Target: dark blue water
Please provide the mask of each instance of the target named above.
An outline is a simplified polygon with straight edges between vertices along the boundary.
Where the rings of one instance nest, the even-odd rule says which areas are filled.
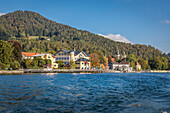
[[[0,76],[0,112],[16,113],[17,112],[26,112],[30,113],[35,112],[42,112],[40,113],[49,112],[73,112],[80,113],[78,112],[91,113],[99,112],[110,113],[161,113],[165,112],[170,113],[170,74],[164,74],[140,73],[134,74],[127,73],[117,74],[113,74],[107,73],[109,74],[43,74],[21,75],[4,75]]]

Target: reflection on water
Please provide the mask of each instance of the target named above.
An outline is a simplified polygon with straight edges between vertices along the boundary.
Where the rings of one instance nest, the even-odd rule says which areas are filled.
[[[170,74],[160,74],[144,73],[130,74],[126,73],[114,74],[107,73],[107,74],[58,74],[51,73],[53,74],[44,74],[22,75],[8,75],[0,76],[0,112],[79,112],[92,113],[96,112],[123,113],[166,113],[170,112]]]

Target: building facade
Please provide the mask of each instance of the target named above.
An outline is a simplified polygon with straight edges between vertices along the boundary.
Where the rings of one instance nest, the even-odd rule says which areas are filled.
[[[87,59],[83,58],[79,58],[79,59],[75,61],[76,67],[76,69],[90,69],[90,61]]]
[[[133,70],[131,66],[130,68],[130,63],[125,60],[123,60],[123,61],[119,63],[117,62],[112,62],[107,65],[109,65],[109,69],[121,71],[132,71]]]
[[[90,55],[83,51],[75,51],[75,49],[71,50],[68,50],[63,49],[59,50],[56,54],[54,54],[56,62],[57,60],[59,61],[63,61],[65,65],[71,63],[69,62],[74,61],[76,64],[76,69],[90,69],[90,63],[89,58],[90,60]]]
[[[56,62],[55,64],[55,59],[54,55],[53,55],[49,53],[42,53],[40,54],[35,55],[32,57],[41,57],[43,59],[50,59],[51,61],[51,68],[55,69],[58,68],[58,64]]]

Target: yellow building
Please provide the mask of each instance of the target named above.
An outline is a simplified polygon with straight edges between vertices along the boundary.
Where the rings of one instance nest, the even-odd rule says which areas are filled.
[[[75,51],[75,49],[71,50],[68,50],[63,49],[59,50],[55,55],[54,54],[56,62],[57,60],[64,61],[64,64],[68,64],[71,62],[69,61],[74,61],[76,64],[76,69],[90,69],[90,63],[89,58],[90,60],[90,55],[83,51]]]
[[[54,55],[53,55],[49,53],[41,53],[43,54],[39,54],[32,56],[35,57],[41,57],[43,59],[50,59],[51,61],[51,67],[54,69],[58,68],[58,64],[56,62],[55,64],[55,59]]]
[[[82,58],[78,58],[80,59],[76,60],[75,64],[76,62],[76,69],[90,69],[90,61],[88,59]]]

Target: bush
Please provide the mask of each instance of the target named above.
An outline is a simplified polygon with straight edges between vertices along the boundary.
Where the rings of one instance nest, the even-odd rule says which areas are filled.
[[[10,65],[10,69],[11,67],[14,71],[15,70],[20,68],[20,63],[17,61],[12,62]]]
[[[0,69],[5,69],[5,64],[1,63],[0,64]]]

